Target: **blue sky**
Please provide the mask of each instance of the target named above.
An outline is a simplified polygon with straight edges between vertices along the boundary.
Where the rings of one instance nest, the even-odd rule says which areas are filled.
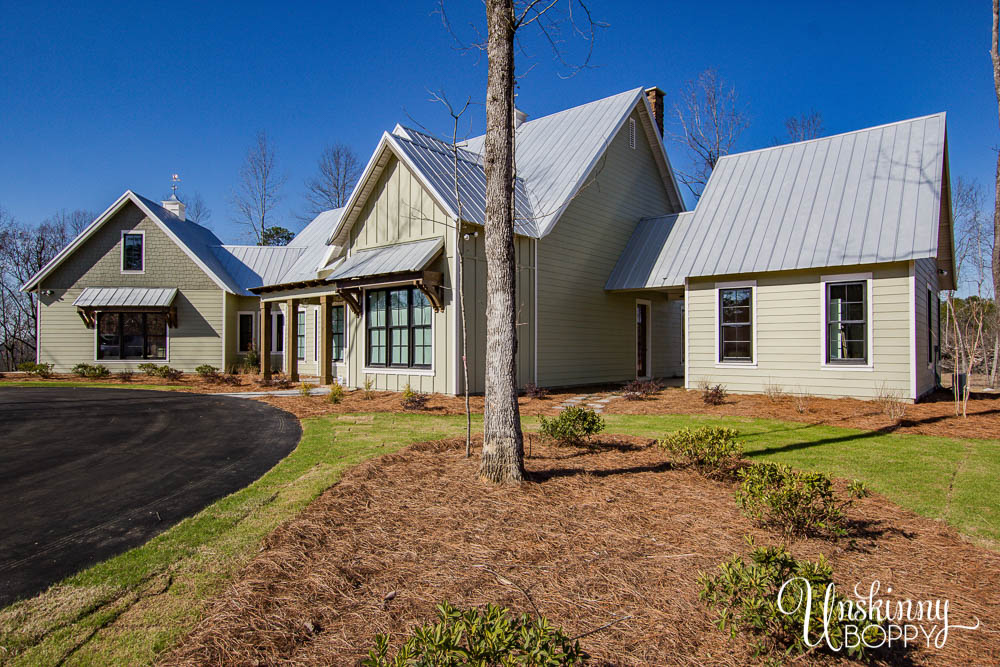
[[[451,121],[440,105],[428,101],[428,89],[443,90],[455,101],[483,101],[487,63],[479,54],[459,51],[435,12],[436,0],[405,2],[325,3],[301,7],[296,3],[19,3],[3,0],[0,37],[0,205],[23,221],[36,222],[62,209],[102,210],[127,188],[157,199],[169,192],[169,174],[181,173],[183,192],[199,191],[213,211],[212,227],[225,242],[241,240],[228,199],[244,154],[257,129],[265,129],[274,141],[287,179],[280,216],[295,231],[303,225],[293,215],[303,209],[303,181],[312,174],[322,146],[339,141],[351,145],[365,163],[383,131],[402,121],[449,134]],[[783,133],[784,118],[814,109],[821,112],[829,134],[947,110],[952,175],[992,182],[995,146],[1000,145],[989,55],[990,2],[794,2],[634,3],[591,0],[591,13],[609,26],[599,32],[590,68],[567,80],[538,36],[528,35],[517,69],[535,65],[520,82],[518,103],[532,118],[638,86],[659,85],[669,97],[705,68],[714,67],[738,89],[752,120],[738,147],[743,150],[764,146]],[[457,32],[471,39],[470,21],[482,26],[482,3],[451,1],[446,5]],[[485,112],[476,105],[468,116],[473,134],[482,132]],[[577,58],[583,42],[567,34],[568,53]],[[667,144],[672,160],[684,167],[682,148]]]

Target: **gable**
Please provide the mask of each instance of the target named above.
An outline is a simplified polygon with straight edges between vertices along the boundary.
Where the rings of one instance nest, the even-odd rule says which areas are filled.
[[[130,286],[135,287],[177,287],[183,289],[210,289],[219,287],[169,236],[134,203],[130,201],[124,204],[55,267],[42,281],[45,288],[69,289],[73,288]],[[121,274],[121,244],[123,231],[142,231],[144,237],[145,265],[143,274]]]

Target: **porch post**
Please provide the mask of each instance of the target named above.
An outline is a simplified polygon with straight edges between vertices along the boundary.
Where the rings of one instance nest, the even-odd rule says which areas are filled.
[[[285,328],[285,356],[288,379],[292,382],[298,382],[299,378],[297,361],[298,339],[298,299],[289,299],[286,301]]]
[[[319,313],[320,320],[319,327],[320,336],[319,347],[319,381],[321,385],[328,385],[332,383],[332,348],[331,325],[331,295],[321,295]]]
[[[271,360],[270,356],[271,344],[271,303],[262,300],[260,309],[259,344],[259,349],[261,374],[265,382],[269,382],[271,378]]]

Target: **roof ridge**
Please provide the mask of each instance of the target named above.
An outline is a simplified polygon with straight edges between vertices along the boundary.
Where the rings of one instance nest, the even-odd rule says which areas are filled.
[[[840,137],[848,136],[918,121],[936,117],[946,117],[946,112],[943,111],[881,124],[856,130],[837,133],[821,137],[817,137],[810,139],[743,151],[736,153],[730,153],[719,158],[719,161],[732,157],[736,157],[778,149],[830,140]]]
[[[431,150],[451,156],[450,148],[452,144],[432,135],[399,124],[400,127],[408,132],[413,132],[429,139],[436,143],[449,147],[449,150],[435,148],[430,146],[425,147]],[[455,147],[459,153],[467,153],[476,159],[462,158],[464,161],[481,166],[482,155],[473,151],[460,144],[455,144]],[[413,145],[420,147],[415,141],[404,136],[392,134],[394,139],[407,142]]]

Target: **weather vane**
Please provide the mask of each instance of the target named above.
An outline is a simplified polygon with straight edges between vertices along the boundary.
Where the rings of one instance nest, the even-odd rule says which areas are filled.
[[[178,188],[178,184],[181,180],[178,173],[174,173],[171,178],[172,184],[171,188],[174,195],[175,195]]]

